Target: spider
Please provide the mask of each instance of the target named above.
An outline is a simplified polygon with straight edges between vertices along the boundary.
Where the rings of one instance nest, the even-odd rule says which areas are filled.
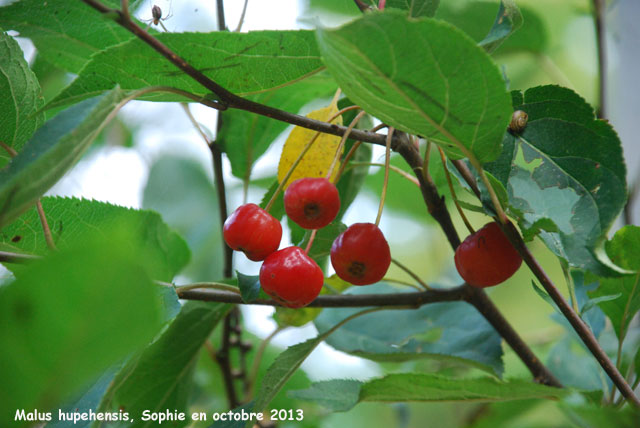
[[[165,26],[162,22],[172,17],[172,13],[170,9],[169,13],[164,18],[162,15],[162,9],[157,5],[153,5],[152,10],[152,18],[146,21],[150,24],[156,25],[160,25],[165,32],[169,32]]]

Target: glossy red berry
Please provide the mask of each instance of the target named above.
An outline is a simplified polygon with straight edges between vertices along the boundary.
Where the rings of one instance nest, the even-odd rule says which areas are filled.
[[[514,274],[522,264],[522,259],[510,242],[497,223],[492,222],[467,237],[457,248],[454,259],[456,267],[461,277],[470,285],[477,287],[488,287],[502,283]]]
[[[276,301],[287,307],[294,308],[304,307],[313,301],[319,294],[324,283],[324,276],[322,271],[315,261],[308,256],[300,247],[292,246],[273,253],[264,261],[260,270],[259,278],[262,289]]]
[[[380,281],[386,273],[391,262],[391,258],[389,246],[383,234],[375,224],[369,223],[357,223],[352,225],[335,240],[331,249],[331,263],[338,276],[342,279],[355,285],[367,285]]]
[[[289,185],[284,195],[284,202],[285,210],[289,218],[300,226],[306,229],[319,229],[325,227],[334,220],[338,213],[340,206],[340,201],[338,191],[335,185],[325,178],[318,178],[309,177],[296,180]]]
[[[240,206],[227,219],[224,224],[223,231],[224,240],[232,249],[244,252],[247,257],[253,261],[259,261],[263,260],[278,249],[282,235],[282,227],[279,221],[264,210],[255,204],[251,203]]]

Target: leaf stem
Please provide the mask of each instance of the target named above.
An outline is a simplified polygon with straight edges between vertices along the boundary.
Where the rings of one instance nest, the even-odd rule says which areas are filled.
[[[240,32],[241,29],[243,25],[247,9],[248,3],[249,0],[245,0],[239,21],[234,31],[235,32]]]
[[[336,175],[335,182],[337,183],[340,179],[345,170],[346,166],[349,161],[353,156],[355,152],[362,143],[361,141],[356,141],[342,161],[340,168],[337,174]]]
[[[42,226],[45,239],[47,245],[51,250],[56,251],[57,249],[54,241],[52,235],[42,204],[40,199],[37,200],[36,206],[39,218]]]
[[[471,234],[475,233],[474,229],[470,223],[458,201],[458,200],[449,171],[447,167],[447,161],[443,150],[439,146],[438,149],[442,165],[450,193],[455,206],[456,206],[457,210],[465,225]]]
[[[391,262],[393,263],[401,269],[410,276],[421,285],[424,290],[432,290],[432,288],[417,275],[406,266],[398,261],[392,257]]]
[[[40,256],[25,254],[15,253],[3,251],[0,251],[0,262],[6,263],[25,264],[37,260],[41,258]]]
[[[331,164],[327,172],[326,177],[329,180],[339,159],[342,154],[343,149],[347,139],[349,135],[358,122],[366,113],[365,111],[360,111],[362,112],[358,113],[348,126],[347,131],[342,137],[335,154]],[[335,182],[337,182],[338,175],[337,174]]]
[[[380,222],[383,209],[386,197],[387,190],[388,184],[390,159],[391,141],[395,130],[393,127],[389,127],[387,136],[386,141],[385,164],[384,182],[383,184],[377,216],[375,221],[375,225],[378,226]]]
[[[429,167],[432,145],[432,144],[431,140],[427,140],[425,151],[424,160],[422,167],[422,172],[423,178],[425,182],[432,182],[432,179],[429,172]]]
[[[256,382],[260,366],[264,353],[269,344],[276,335],[289,327],[287,326],[279,326],[272,332],[262,341],[253,358],[253,362],[247,379],[248,383],[248,387],[245,399],[250,400],[253,398],[255,381]]]
[[[420,185],[417,179],[401,169],[393,165],[389,165],[390,170],[395,172],[412,183],[419,187]],[[347,170],[361,166],[385,167],[385,164],[372,162],[351,162],[350,166],[345,169]]]
[[[176,286],[174,288],[178,294],[182,293],[186,291],[197,289],[211,289],[225,291],[240,295],[240,292],[238,288],[227,284],[215,282],[197,282],[199,283],[188,284],[190,285]]]
[[[380,281],[385,282],[387,282],[402,285],[411,287],[419,291],[424,291],[424,288],[420,287],[420,286],[410,282],[392,278],[385,277]]]
[[[315,239],[317,233],[317,229],[313,229],[310,236],[309,241],[306,246],[304,251],[307,256],[309,252]]]

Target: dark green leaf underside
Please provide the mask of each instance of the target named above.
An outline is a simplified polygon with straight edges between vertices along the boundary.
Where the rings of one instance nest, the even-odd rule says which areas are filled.
[[[41,196],[50,188],[74,165],[98,134],[115,108],[124,97],[123,92],[116,88],[101,96],[87,100],[60,113],[45,123],[24,146],[20,153],[4,169],[0,170],[0,227],[8,224],[28,209]]]
[[[414,311],[390,310],[377,313],[350,322],[327,339],[327,343],[341,351],[377,361],[403,361],[421,358],[432,358],[456,364],[470,364],[498,375],[502,374],[503,369],[500,337],[491,326],[472,307],[462,302],[430,304]],[[336,309],[329,311],[324,311],[314,322],[319,331],[324,331],[341,319],[354,312],[350,309]],[[398,292],[398,290],[382,284],[350,289],[347,293],[352,294],[384,292]],[[392,329],[388,328],[391,324],[397,327]]]

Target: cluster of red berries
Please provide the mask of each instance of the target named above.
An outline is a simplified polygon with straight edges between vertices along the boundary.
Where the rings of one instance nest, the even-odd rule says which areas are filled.
[[[223,235],[226,242],[232,249],[244,252],[251,261],[263,261],[259,277],[263,290],[282,305],[294,308],[306,306],[318,296],[324,283],[324,276],[320,266],[299,247],[291,246],[278,251],[282,235],[282,228],[279,221],[257,205],[251,203],[240,206],[224,223]],[[334,240],[331,250],[331,261],[337,275],[344,280],[356,285],[365,285],[378,282],[386,273],[391,261],[390,250],[387,242],[379,228],[372,223],[355,223]],[[340,208],[339,194],[334,184],[325,178],[302,178],[291,183],[284,194],[285,211],[291,220],[305,229],[322,229],[336,218]]]

